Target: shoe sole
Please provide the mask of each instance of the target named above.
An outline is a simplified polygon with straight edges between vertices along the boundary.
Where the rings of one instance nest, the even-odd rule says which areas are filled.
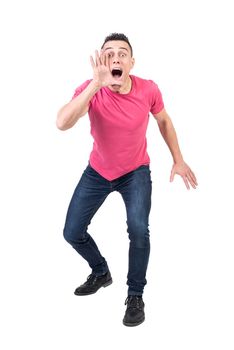
[[[112,284],[113,282],[113,280],[111,279],[109,280],[104,284],[97,289],[96,291],[89,293],[76,293],[74,292],[75,295],[80,296],[84,296],[94,294],[102,287],[104,287],[104,288]]]
[[[143,320],[136,322],[138,323],[130,323],[124,322],[124,321],[123,319],[123,324],[128,327],[132,327],[137,326],[141,324],[145,321],[145,318],[141,319]]]

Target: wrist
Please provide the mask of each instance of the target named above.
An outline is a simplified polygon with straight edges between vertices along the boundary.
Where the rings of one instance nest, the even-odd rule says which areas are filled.
[[[173,157],[174,164],[179,164],[184,163],[184,161],[182,155],[175,157]]]
[[[100,89],[101,89],[102,86],[100,82],[94,79],[91,81],[91,83],[94,89],[98,91]]]

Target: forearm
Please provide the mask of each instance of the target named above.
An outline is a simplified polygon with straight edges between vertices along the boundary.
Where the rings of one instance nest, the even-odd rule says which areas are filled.
[[[60,109],[57,115],[56,126],[61,130],[66,130],[74,126],[75,123],[83,116],[88,112],[89,104],[92,98],[100,88],[100,87],[93,79],[84,91],[83,91],[75,98]]]
[[[168,120],[163,121],[160,123],[158,123],[160,131],[170,151],[174,161],[174,163],[179,163],[183,161],[182,153],[181,152],[178,141],[175,129],[170,118],[166,119]]]

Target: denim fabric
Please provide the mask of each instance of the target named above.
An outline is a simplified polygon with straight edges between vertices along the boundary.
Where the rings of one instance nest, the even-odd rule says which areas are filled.
[[[72,246],[88,263],[92,270],[92,272],[98,276],[108,272],[108,266],[106,260],[101,254],[96,244],[93,239],[87,231],[88,226],[91,222],[94,215],[111,192],[118,191],[121,195],[126,206],[127,220],[127,230],[130,242],[129,249],[129,263],[127,279],[128,291],[128,295],[142,295],[146,281],[146,273],[149,257],[150,250],[149,231],[148,226],[151,203],[151,196],[152,186],[149,165],[144,165],[112,181],[108,181],[88,165],[83,174],[73,194],[68,210],[64,230],[64,237]]]

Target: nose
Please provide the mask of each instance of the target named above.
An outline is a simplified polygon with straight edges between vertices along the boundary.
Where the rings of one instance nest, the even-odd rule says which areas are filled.
[[[116,54],[113,58],[113,64],[119,63],[119,58]]]

